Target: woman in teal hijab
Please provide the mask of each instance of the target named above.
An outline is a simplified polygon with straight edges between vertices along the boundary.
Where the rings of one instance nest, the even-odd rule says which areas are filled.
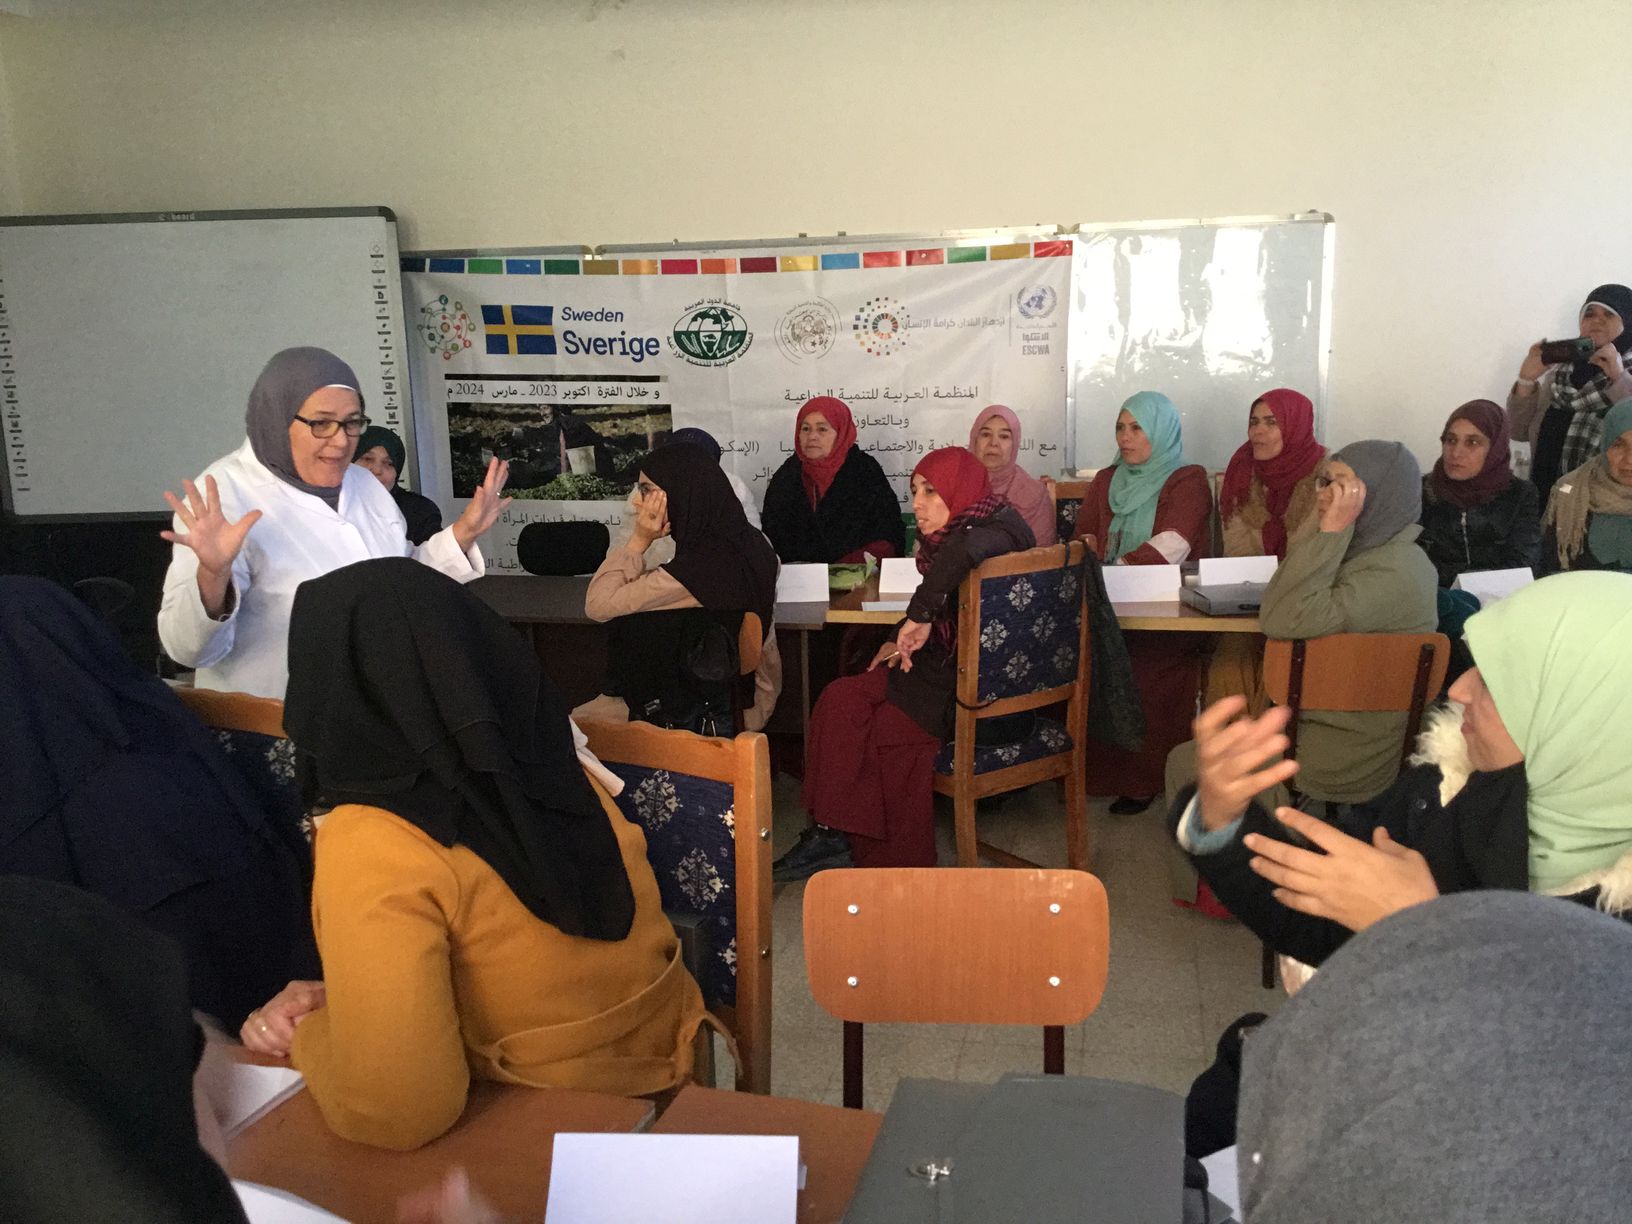
[[[1604,415],[1601,454],[1562,477],[1554,486],[1544,516],[1545,531],[1540,560],[1542,573],[1579,570],[1609,570],[1632,574],[1632,398],[1618,403]]]
[[[1117,460],[1098,472],[1086,491],[1077,522],[1077,534],[1105,564],[1174,565],[1202,556],[1210,539],[1211,489],[1203,467],[1184,464],[1180,414],[1167,395],[1143,390],[1124,402],[1116,420]],[[1138,753],[1110,748],[1091,740],[1088,749],[1088,793],[1119,796],[1110,811],[1120,814],[1141,811],[1164,787],[1165,758],[1172,748],[1189,738],[1190,715],[1199,683],[1198,667],[1203,638],[1188,633],[1129,633],[1129,651],[1144,710],[1147,737]]]

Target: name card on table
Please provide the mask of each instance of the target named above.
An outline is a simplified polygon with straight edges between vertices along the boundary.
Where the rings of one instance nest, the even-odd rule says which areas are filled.
[[[249,1224],[345,1224],[342,1218],[314,1206],[284,1191],[234,1179],[232,1183]]]
[[[1204,558],[1199,561],[1199,585],[1206,586],[1246,584],[1267,584],[1273,576],[1279,562],[1273,555],[1223,558]]]
[[[829,572],[826,564],[816,563],[783,564],[779,571],[776,593],[776,603],[829,603]]]
[[[922,576],[919,572],[914,557],[884,558],[881,563],[879,583],[879,592],[882,597],[910,597],[920,585]]]
[[[1108,596],[1113,604],[1164,602],[1179,602],[1181,587],[1181,567],[1177,565],[1156,566],[1150,565],[1106,565],[1102,570]]]
[[[663,1221],[667,1224],[796,1224],[799,1181],[798,1137],[793,1136],[565,1133],[555,1135],[546,1214],[549,1224],[627,1224],[631,1221]]]
[[[1500,570],[1471,572],[1460,575],[1454,584],[1454,588],[1465,591],[1475,596],[1483,608],[1533,583],[1535,579],[1532,570],[1527,567]]]

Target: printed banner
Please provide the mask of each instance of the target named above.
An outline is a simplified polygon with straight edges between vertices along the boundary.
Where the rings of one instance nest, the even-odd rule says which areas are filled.
[[[618,537],[642,458],[678,427],[701,427],[720,441],[726,465],[762,499],[769,477],[792,455],[796,409],[810,396],[835,395],[851,407],[862,449],[875,455],[907,505],[910,472],[925,452],[940,446],[965,444],[977,411],[992,403],[1008,404],[1024,423],[1021,464],[1034,474],[1058,474],[1065,464],[1067,330],[1073,245],[1066,240],[992,246],[645,259],[403,258],[410,341],[424,490],[456,514],[494,454],[511,462],[510,491],[516,500],[482,545],[492,572],[516,571],[515,539],[526,522],[584,518],[608,523]]]

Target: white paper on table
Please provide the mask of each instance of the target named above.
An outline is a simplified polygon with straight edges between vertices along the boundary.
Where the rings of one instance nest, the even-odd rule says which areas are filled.
[[[230,1139],[300,1090],[304,1082],[300,1072],[289,1067],[273,1067],[236,1063],[225,1057],[206,1057],[200,1069],[200,1083],[225,1136]]]
[[[911,603],[910,599],[879,599],[881,600],[862,601],[861,608],[863,612],[905,612]]]
[[[1200,585],[1227,585],[1248,583],[1267,584],[1275,573],[1279,561],[1272,555],[1219,558],[1203,558],[1198,563]]]
[[[1180,599],[1181,569],[1179,565],[1106,565],[1102,571],[1109,599],[1114,604],[1160,602],[1176,602]]]
[[[776,591],[776,603],[829,603],[829,574],[827,565],[818,563],[782,564],[779,572]]]
[[[1240,1216],[1240,1196],[1238,1179],[1237,1148],[1232,1146],[1202,1158],[1201,1163],[1208,1173],[1208,1192],[1226,1205],[1235,1216]]]
[[[1483,607],[1512,594],[1535,581],[1532,570],[1527,567],[1509,569],[1471,572],[1459,575],[1454,584],[1454,589],[1463,590],[1475,596]]]
[[[918,588],[923,578],[917,568],[916,559],[911,557],[894,558],[883,558],[880,569],[879,590],[881,595],[912,595]]]
[[[327,1222],[345,1223],[342,1218],[316,1207],[297,1197],[281,1190],[234,1179],[232,1184],[250,1224],[323,1224]]]
[[[626,1224],[630,1221],[663,1221],[667,1224],[796,1224],[799,1175],[797,1136],[564,1133],[555,1135],[546,1214],[547,1224]]]

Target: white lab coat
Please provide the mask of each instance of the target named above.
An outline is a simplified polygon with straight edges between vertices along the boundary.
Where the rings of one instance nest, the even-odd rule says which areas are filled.
[[[223,513],[230,522],[257,508],[264,514],[251,529],[231,571],[236,600],[226,621],[214,621],[205,611],[196,580],[197,558],[190,548],[174,546],[158,618],[158,632],[166,653],[180,665],[196,668],[196,686],[283,699],[287,685],[288,628],[295,592],[301,582],[364,559],[409,555],[462,582],[483,576],[486,566],[477,547],[463,554],[450,528],[435,534],[416,549],[407,540],[404,519],[387,491],[370,472],[352,465],[345,470],[337,511],[316,496],[295,489],[258,461],[247,440],[238,450],[211,465],[196,483],[202,494],[207,474],[217,480]],[[177,521],[173,529],[184,535],[186,529]]]

